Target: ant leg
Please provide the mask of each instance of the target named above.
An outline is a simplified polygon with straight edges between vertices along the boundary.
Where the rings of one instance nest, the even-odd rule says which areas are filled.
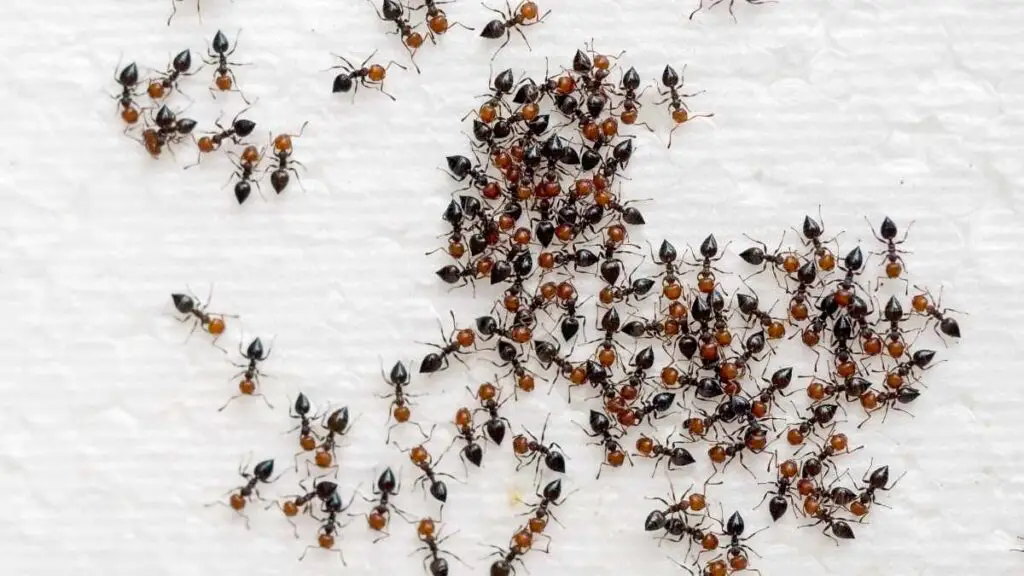
[[[511,32],[507,30],[506,35],[506,39],[492,55],[491,62],[493,62],[498,54],[509,42],[511,38]]]

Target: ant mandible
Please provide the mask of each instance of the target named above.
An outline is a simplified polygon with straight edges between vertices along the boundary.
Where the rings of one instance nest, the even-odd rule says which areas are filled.
[[[353,103],[359,85],[368,88],[375,88],[394,101],[395,97],[384,90],[384,80],[388,69],[393,65],[406,71],[406,67],[392,60],[388,62],[387,66],[382,66],[378,64],[373,64],[368,67],[366,65],[378,51],[374,50],[357,68],[346,57],[336,54],[331,54],[340,59],[343,63],[329,69],[336,69],[340,68],[344,71],[335,77],[332,88],[332,93],[345,93],[352,91]]]
[[[670,65],[666,65],[662,75],[661,82],[665,89],[658,88],[658,94],[666,97],[654,105],[660,105],[668,103],[672,119],[675,124],[670,133],[668,148],[672,146],[672,134],[683,124],[695,118],[703,117],[707,118],[714,117],[713,113],[698,115],[691,115],[683,99],[700,95],[705,91],[688,94],[682,94],[678,91],[684,84],[683,75],[685,71],[685,64],[682,70],[682,74],[676,72]]]
[[[433,373],[449,367],[449,356],[465,364],[458,355],[466,352],[462,350],[475,345],[476,335],[472,329],[467,328],[456,331],[454,313],[450,312],[453,323],[453,333],[445,339],[446,345],[427,344],[441,350],[427,354],[420,363],[419,373]],[[443,327],[441,327],[442,337],[444,334]]]
[[[550,9],[538,18],[539,10],[538,5],[531,0],[525,0],[519,4],[514,12],[507,0],[506,1],[507,13],[491,8],[484,4],[485,8],[498,14],[502,18],[489,21],[483,28],[480,37],[491,39],[496,39],[504,35],[505,40],[492,56],[492,62],[497,55],[510,41],[512,30],[519,32],[529,50],[533,50],[521,28],[538,24],[550,13]]]

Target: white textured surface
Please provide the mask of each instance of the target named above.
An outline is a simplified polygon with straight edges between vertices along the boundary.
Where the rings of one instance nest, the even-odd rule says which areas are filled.
[[[278,513],[251,510],[251,532],[222,508],[202,508],[238,481],[234,470],[248,451],[277,457],[282,470],[293,451],[285,400],[301,388],[313,399],[347,403],[360,418],[341,458],[344,491],[369,484],[384,463],[403,468],[402,507],[416,514],[435,510],[412,486],[406,457],[381,442],[387,413],[378,366],[425,353],[414,341],[437,339],[436,319],[453,307],[467,320],[489,307],[489,292],[446,294],[431,273],[443,260],[423,257],[443,228],[438,217],[453,186],[438,170],[443,154],[467,150],[458,120],[486,87],[492,44],[459,29],[418,56],[423,75],[392,73],[387,82],[398,103],[364,91],[355,103],[329,95],[331,50],[360,60],[372,50],[404,62],[402,49],[364,2],[204,1],[201,24],[188,0],[168,29],[169,2],[5,2],[1,8],[0,62],[0,159],[0,377],[3,412],[0,416],[0,545],[6,574],[322,574],[341,569],[328,554],[295,561],[316,527],[306,523],[299,543]],[[648,224],[637,238],[695,244],[713,230],[723,244],[744,232],[771,239],[822,204],[828,229],[845,228],[844,245],[871,240],[861,215],[914,221],[908,264],[916,282],[945,287],[945,304],[972,313],[960,319],[965,341],[942,354],[914,411],[848,434],[868,447],[844,461],[858,472],[872,456],[908,476],[843,548],[788,519],[753,542],[763,574],[1021,574],[1024,555],[1007,552],[1024,529],[1020,374],[1021,197],[1024,90],[1024,7],[1018,2],[787,1],[759,8],[738,5],[736,26],[721,7],[687,23],[692,2],[552,2],[549,21],[528,31],[532,53],[515,37],[496,64],[542,75],[545,55],[562,64],[591,36],[605,52],[628,51],[625,58],[650,83],[665,64],[688,65],[686,81],[708,92],[690,103],[717,116],[678,131],[672,151],[664,149],[664,111],[649,105],[643,113],[660,135],[640,134],[625,195],[645,199]],[[123,135],[108,94],[119,55],[159,69],[184,46],[201,51],[218,27],[232,35],[241,27],[239,83],[260,101],[250,114],[261,130],[292,131],[309,119],[308,135],[295,142],[306,188],[238,207],[224,184],[231,169],[223,158],[184,173],[190,152],[154,161]],[[531,573],[679,573],[640,526],[649,506],[641,497],[667,491],[663,475],[651,480],[646,462],[593,481],[599,450],[583,444],[572,420],[584,422],[587,405],[544,395],[545,384],[507,413],[513,422],[537,429],[549,409],[555,413],[549,433],[572,457],[566,489],[579,488],[560,512],[551,554],[528,557]],[[462,531],[448,542],[478,573],[485,573],[484,543],[504,545],[520,519],[511,495],[531,492],[528,473],[514,476],[508,446],[488,452],[467,486],[452,483],[445,521]],[[212,309],[243,315],[223,340],[232,349],[240,334],[277,335],[264,386],[277,411],[254,400],[215,411],[234,390],[232,365],[199,334],[183,346],[184,329],[170,318],[169,293],[189,283],[202,296],[211,281],[216,287]],[[374,546],[360,521],[347,528],[342,541],[351,573],[420,573],[412,529],[396,521],[392,538]],[[494,368],[477,364],[470,375],[458,364],[442,378],[414,378],[418,418],[448,423],[456,407],[468,401],[463,386],[489,378]],[[206,123],[239,109],[239,100],[209,100],[206,70],[182,85],[197,100],[188,113]],[[758,502],[762,491],[737,467],[711,496],[744,511]],[[450,17],[480,27],[491,15],[474,1],[446,5]],[[764,509],[745,513],[749,530],[769,522]],[[292,493],[291,475],[266,492]],[[689,485],[690,472],[676,475],[677,489]],[[462,474],[450,456],[442,468]]]

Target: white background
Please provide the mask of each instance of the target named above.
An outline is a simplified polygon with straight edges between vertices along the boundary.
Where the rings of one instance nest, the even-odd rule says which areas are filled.
[[[409,460],[382,442],[387,412],[379,366],[422,357],[451,308],[465,321],[490,308],[491,290],[447,292],[431,273],[445,261],[422,253],[440,244],[440,214],[454,187],[439,170],[445,154],[468,151],[461,118],[486,88],[493,44],[459,28],[417,56],[423,75],[392,70],[386,85],[399,101],[362,90],[355,101],[330,95],[332,50],[359,61],[371,52],[406,63],[406,54],[365,2],[204,1],[201,24],[188,0],[168,28],[169,1],[96,0],[89,2],[5,2],[0,10],[0,127],[0,384],[0,495],[0,547],[6,574],[322,574],[342,569],[335,556],[314,553],[296,565],[303,546],[315,542],[315,525],[303,524],[300,542],[276,511],[250,510],[251,532],[223,507],[203,508],[237,483],[236,468],[250,450],[286,469],[295,445],[285,407],[300,388],[317,402],[345,403],[359,419],[340,457],[343,490],[367,489],[385,463],[401,469],[405,488],[398,504],[413,514],[437,513],[433,504],[413,490]],[[592,36],[601,52],[618,53],[651,84],[666,63],[686,67],[686,85],[708,92],[689,101],[695,111],[716,113],[678,130],[673,148],[666,150],[667,113],[649,103],[642,115],[658,133],[640,132],[624,196],[653,199],[641,206],[649,223],[632,240],[696,245],[709,231],[730,245],[725,267],[739,270],[744,231],[772,243],[821,203],[827,231],[844,230],[842,246],[874,245],[862,216],[913,224],[907,265],[915,281],[944,291],[944,304],[962,310],[963,342],[947,350],[926,336],[945,362],[929,372],[913,418],[897,413],[858,432],[856,407],[842,427],[863,450],[843,461],[858,476],[872,457],[907,475],[842,549],[790,516],[752,541],[763,574],[1020,574],[1024,555],[1007,551],[1024,532],[1020,393],[1022,141],[1024,131],[1023,7],[1017,2],[788,1],[759,8],[738,5],[736,25],[722,7],[687,22],[692,2],[555,2],[548,21],[528,31],[532,53],[515,37],[495,65],[540,76],[547,56],[562,65]],[[218,28],[233,38],[241,27],[239,83],[258,103],[249,113],[260,135],[310,126],[295,146],[305,185],[238,206],[226,182],[232,168],[223,156],[184,172],[192,151],[154,161],[120,131],[110,74],[120,59],[159,69],[185,46],[200,54]],[[640,528],[650,506],[642,496],[666,494],[669,483],[644,461],[593,480],[600,454],[575,428],[593,402],[566,403],[541,381],[535,394],[506,405],[510,420],[537,430],[550,410],[550,434],[571,456],[565,490],[577,489],[549,528],[553,553],[528,556],[530,573],[680,573],[666,557],[682,548],[658,544]],[[479,573],[486,573],[486,543],[505,546],[533,489],[526,471],[516,475],[507,440],[464,485],[451,483],[445,531],[462,530],[446,544]],[[416,420],[441,422],[432,447],[436,454],[446,445],[455,408],[470,401],[464,388],[493,377],[493,366],[452,367],[442,378],[414,378]],[[341,543],[353,575],[382,569],[418,575],[414,530],[395,519],[392,539],[374,545],[361,519],[345,530]],[[215,285],[212,310],[241,314],[226,334],[227,357],[174,321],[169,294],[189,285],[202,296]],[[232,394],[239,330],[276,339],[263,385],[275,411],[254,400],[215,411]],[[765,509],[750,511],[764,492],[737,466],[708,497],[744,513],[749,531],[771,522]],[[212,101],[206,89],[211,69],[181,83],[196,102],[187,112],[206,126],[223,110],[228,119],[243,105],[236,97]],[[492,16],[478,4],[464,1],[446,6],[450,17],[480,28]],[[710,473],[701,447],[693,448],[700,465],[672,475],[678,490]],[[810,357],[794,340],[771,365],[805,365]],[[293,474],[264,490],[267,496],[295,492]],[[441,468],[461,476],[461,465],[450,455]],[[760,472],[768,462],[764,455],[750,462]]]

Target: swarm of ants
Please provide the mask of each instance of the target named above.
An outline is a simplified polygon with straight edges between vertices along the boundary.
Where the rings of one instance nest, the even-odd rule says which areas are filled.
[[[910,225],[885,217],[867,224],[872,235],[864,245],[840,246],[843,233],[827,230],[819,209],[776,242],[746,237],[721,245],[713,233],[691,247],[665,239],[641,248],[634,240],[646,217],[620,194],[634,152],[634,139],[619,129],[640,124],[642,81],[634,67],[612,79],[619,60],[586,47],[560,73],[537,80],[505,70],[494,75],[484,102],[472,109],[470,153],[446,156],[447,173],[461,185],[442,211],[444,245],[427,254],[444,253],[435,274],[443,286],[473,295],[488,289],[496,298],[488,313],[467,319],[451,313],[452,328],[416,363],[395,362],[382,376],[382,398],[388,401],[385,441],[408,458],[416,478],[410,484],[437,505],[438,515],[416,519],[398,506],[402,475],[385,466],[373,480],[370,496],[338,488],[338,451],[355,422],[346,407],[315,409],[309,398],[299,393],[289,406],[297,448],[289,467],[305,474],[294,493],[265,504],[279,509],[299,537],[297,521],[311,518],[308,550],[331,551],[345,564],[340,535],[354,518],[362,518],[377,541],[387,537],[394,517],[414,526],[425,571],[434,576],[448,575],[451,561],[465,563],[442,545],[458,531],[440,529],[445,505],[485,462],[487,449],[509,449],[536,487],[536,498],[506,544],[491,546],[490,574],[507,576],[523,570],[532,552],[554,552],[551,524],[568,498],[562,483],[587,472],[569,466],[570,452],[598,450],[597,479],[637,464],[674,475],[703,459],[714,471],[699,490],[656,497],[642,529],[678,545],[670,558],[694,575],[719,576],[757,569],[753,538],[790,513],[837,544],[850,539],[902,477],[881,463],[853,473],[843,459],[862,448],[848,437],[868,424],[879,426],[908,414],[922,393],[923,374],[938,364],[939,351],[918,344],[920,335],[935,336],[948,348],[960,339],[963,313],[943,306],[942,296],[909,281],[906,260]],[[458,368],[474,358],[486,358],[499,368],[494,378],[467,389],[464,400],[425,431],[410,389],[413,381]],[[519,428],[507,417],[506,403],[537,392],[540,382],[590,414],[576,442],[548,436],[548,422],[538,431]],[[708,492],[729,469],[743,468],[755,479],[760,529],[746,528],[753,511],[725,513]],[[262,395],[263,364],[270,359],[272,344],[256,338],[238,346],[239,392],[227,401]],[[274,459],[239,469],[242,481],[223,504],[247,519],[246,508],[274,478]],[[181,319],[219,339],[230,316],[207,311],[210,299],[176,292],[171,300]],[[658,89],[676,130],[691,119],[680,71],[668,65],[661,71]],[[154,117],[156,150],[191,134],[189,123],[161,110]],[[271,183],[288,185],[292,137],[279,134],[269,145],[279,162]],[[383,80],[383,67],[345,62],[347,88]],[[253,131],[238,118],[199,147],[213,150]],[[132,65],[119,74],[127,92],[119,104],[127,122],[138,108],[128,87],[139,83]],[[264,152],[246,147],[239,160],[240,183],[249,183]],[[785,365],[776,359],[782,346],[807,350],[805,364]],[[423,438],[411,444],[390,440],[393,429],[414,426]],[[452,440],[445,449],[432,440],[438,426],[447,427]],[[174,89],[181,70],[154,82],[164,89]],[[451,472],[454,459],[460,460],[464,481]],[[795,394],[807,397],[802,409],[790,398]],[[753,289],[751,279],[778,290]]]

